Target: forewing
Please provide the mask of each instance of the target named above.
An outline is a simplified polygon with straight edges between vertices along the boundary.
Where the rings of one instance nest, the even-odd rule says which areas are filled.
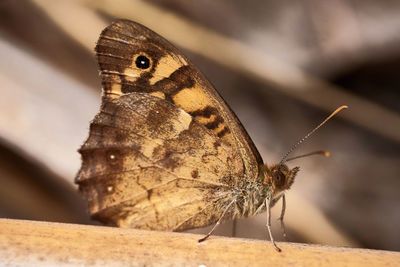
[[[216,210],[216,206],[226,206],[232,198],[231,187],[244,176],[244,170],[240,155],[182,109],[165,100],[146,93],[130,93],[114,99],[110,98],[103,99],[101,111],[91,123],[89,137],[80,150],[83,163],[76,179],[84,196],[88,199],[90,213],[101,221],[120,226],[147,229],[172,230],[183,229],[208,225],[216,221],[224,210]]]
[[[214,88],[194,65],[172,45],[162,37],[140,24],[125,20],[119,20],[110,25],[102,33],[95,48],[100,68],[105,98],[117,98],[125,94],[133,92],[145,92],[166,100],[183,109],[200,123],[240,153],[246,172],[246,179],[255,180],[258,176],[258,168],[262,161],[261,157],[247,133],[235,115]],[[149,60],[145,68],[137,64],[143,56]]]

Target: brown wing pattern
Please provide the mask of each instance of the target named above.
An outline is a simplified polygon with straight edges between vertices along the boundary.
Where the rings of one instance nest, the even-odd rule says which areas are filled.
[[[182,109],[165,100],[146,93],[129,93],[116,98],[105,98],[100,112],[91,123],[89,137],[80,150],[83,163],[76,180],[89,202],[89,208],[92,215],[105,223],[126,227],[166,230],[179,230],[202,226],[216,222],[224,209],[215,209],[216,205],[224,207],[232,200],[232,186],[243,178],[244,171],[239,154]]]
[[[112,24],[103,31],[96,47],[96,52],[100,68],[105,98],[117,98],[125,94],[133,92],[144,92],[166,100],[183,109],[194,118],[235,150],[239,152],[246,170],[246,179],[255,180],[258,176],[258,167],[263,162],[253,143],[237,118],[205,77],[174,47],[167,41],[142,25],[126,20],[120,20]]]

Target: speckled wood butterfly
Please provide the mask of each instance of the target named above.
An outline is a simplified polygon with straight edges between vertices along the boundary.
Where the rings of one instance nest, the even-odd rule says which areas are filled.
[[[103,87],[102,105],[100,111],[91,123],[89,136],[79,151],[82,156],[82,166],[75,180],[89,204],[89,209],[93,218],[110,225],[133,228],[176,231],[210,225],[223,220],[245,217],[266,211],[270,221],[270,208],[282,197],[284,205],[284,193],[292,184],[299,168],[288,169],[284,160],[279,164],[267,166],[238,119],[214,88],[193,64],[166,40],[140,24],[126,20],[119,20],[104,29],[97,43],[96,50]]]

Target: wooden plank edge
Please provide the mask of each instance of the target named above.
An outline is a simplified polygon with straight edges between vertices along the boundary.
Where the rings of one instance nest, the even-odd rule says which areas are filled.
[[[24,220],[0,219],[0,265],[13,266],[116,266],[132,265],[137,266],[152,265],[195,266],[218,266],[222,265],[239,266],[286,266],[290,265],[301,266],[389,266],[394,266],[400,263],[400,253],[396,252],[336,247],[280,242],[279,246],[283,249],[281,253],[277,252],[268,241],[253,240],[212,236],[209,240],[199,244],[197,240],[203,236],[194,234],[123,229],[111,227],[28,221]]]

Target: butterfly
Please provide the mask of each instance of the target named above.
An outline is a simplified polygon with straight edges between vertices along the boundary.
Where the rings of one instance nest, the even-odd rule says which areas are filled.
[[[75,180],[83,196],[87,199],[92,217],[106,224],[120,227],[158,230],[177,231],[219,223],[226,220],[251,216],[267,211],[269,233],[275,247],[279,250],[272,238],[270,227],[270,209],[281,197],[283,201],[281,220],[283,224],[286,191],[290,188],[299,169],[295,167],[291,169],[283,162],[272,165],[265,164],[250,137],[234,113],[206,78],[189,60],[164,38],[140,24],[127,20],[117,20],[102,31],[95,49],[99,65],[103,91],[101,109],[90,125],[89,137],[79,150],[82,158],[82,165]]]

